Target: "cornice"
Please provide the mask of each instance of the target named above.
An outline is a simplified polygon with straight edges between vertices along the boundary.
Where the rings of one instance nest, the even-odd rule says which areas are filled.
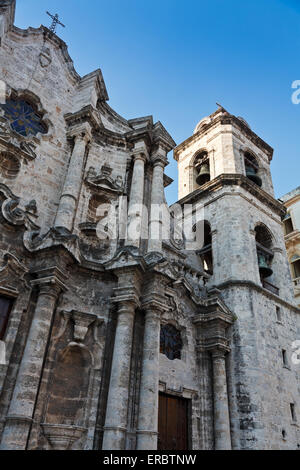
[[[201,137],[201,135],[206,133],[215,127],[219,125],[233,125],[239,129],[243,134],[246,137],[260,149],[268,155],[269,161],[271,161],[273,157],[274,150],[262,139],[240,120],[236,117],[226,112],[221,114],[220,114],[219,110],[209,117],[214,117],[210,123],[204,124],[198,132],[187,139],[174,149],[174,159],[178,162],[179,153],[185,148]]]
[[[217,177],[192,193],[179,200],[177,203],[182,205],[189,203],[199,202],[200,198],[207,196],[210,193],[229,185],[234,185],[239,186],[245,189],[259,200],[272,209],[277,214],[282,218],[286,214],[286,210],[285,206],[254,183],[250,181],[247,177],[241,174],[222,174]]]
[[[285,239],[286,244],[297,242],[300,242],[300,230],[294,230],[294,231],[284,237]]]
[[[153,130],[153,134],[154,132],[153,138],[154,144],[160,145],[160,146],[164,148],[166,152],[168,152],[172,150],[177,145],[171,136],[167,131],[160,121],[159,121],[154,125]]]
[[[74,113],[67,113],[64,117],[66,122],[69,127],[69,129],[77,126],[83,123],[89,123],[93,130],[98,130],[102,124],[99,115],[98,111],[89,105],[81,109],[81,110]]]
[[[300,309],[294,305],[281,298],[275,294],[266,289],[251,281],[228,280],[223,283],[216,285],[216,288],[221,291],[231,287],[236,287],[236,286],[253,289],[258,292],[268,297],[277,303],[279,303],[288,308],[293,310],[296,313],[300,314]]]
[[[108,144],[108,145],[117,146],[123,148],[130,148],[130,142],[127,141],[125,134],[121,134],[107,129],[102,126],[93,132],[93,138],[95,143],[99,145]]]
[[[164,183],[164,187],[166,188],[171,185],[174,181],[173,179],[164,173],[163,179]]]

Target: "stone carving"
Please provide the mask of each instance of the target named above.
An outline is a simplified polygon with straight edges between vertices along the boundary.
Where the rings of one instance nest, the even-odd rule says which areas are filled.
[[[60,425],[48,424],[44,423],[41,425],[45,436],[54,450],[66,450],[71,449],[73,444],[81,438],[86,433],[87,429],[78,426]]]
[[[66,247],[79,262],[81,258],[78,240],[78,236],[70,232],[66,229],[62,228],[52,227],[47,233],[41,234],[40,230],[33,230],[25,232],[23,240],[25,248],[32,252],[54,246],[62,245]]]
[[[35,200],[33,200],[29,202],[30,203],[26,205],[25,208],[27,212],[35,214],[37,213],[37,204]]]
[[[179,324],[182,319],[184,318],[184,308],[182,302],[179,301],[177,295],[174,293],[168,293],[166,296],[168,300],[168,306],[169,306],[172,313],[172,316],[177,323]]]
[[[4,263],[0,269],[0,285],[6,289],[13,291],[17,293],[20,285],[22,284],[29,287],[28,283],[25,276],[28,272],[28,270],[15,256],[10,253],[5,253],[3,259]]]
[[[95,315],[83,313],[84,312],[73,311],[72,314],[72,319],[74,323],[74,341],[83,343],[87,334],[89,326],[96,320],[96,316]]]
[[[103,322],[103,318],[99,318],[95,315],[90,313],[83,312],[75,310],[70,311],[61,311],[62,320],[59,331],[56,337],[53,338],[53,341],[57,341],[59,339],[63,336],[66,330],[68,324],[71,319],[74,324],[73,341],[83,345],[90,326],[92,326],[93,330],[93,338],[96,345],[98,342],[97,333],[97,329]],[[70,343],[73,344],[73,342]]]
[[[97,174],[96,170],[92,167],[90,167],[85,180],[88,185],[94,190],[99,190],[112,192],[118,194],[123,193],[124,187],[124,183],[122,178],[119,174],[116,179],[113,179],[111,175],[112,173],[112,168],[107,164],[103,165],[99,174]]]
[[[175,215],[171,210],[170,215],[171,215],[170,222],[170,242],[173,247],[178,250],[183,250],[185,245],[184,234],[180,226],[178,227],[179,224],[176,224],[176,219]]]
[[[33,137],[30,141],[24,141],[24,137],[18,134],[11,129],[9,122],[2,117],[0,117],[0,150],[8,152],[12,152],[16,156],[17,156],[26,160],[32,160],[36,158],[36,154],[35,151],[36,147],[33,141]]]
[[[51,55],[50,50],[49,48],[43,48],[43,49],[39,56],[39,62],[42,68],[46,68],[52,63],[52,59]]]
[[[14,195],[8,187],[4,184],[0,184],[0,192],[4,197],[4,202],[2,203],[1,210],[2,215],[7,222],[12,225],[17,226],[24,226],[28,230],[32,230],[36,231],[41,228],[32,220],[31,216],[34,214],[28,213],[19,207],[20,202],[20,198]]]

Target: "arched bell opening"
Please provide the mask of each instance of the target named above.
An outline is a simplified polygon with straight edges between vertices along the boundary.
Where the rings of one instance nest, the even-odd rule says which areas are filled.
[[[209,223],[210,222],[204,221],[203,224],[203,248],[198,251],[197,252],[198,256],[200,256],[202,262],[203,268],[206,274],[213,275],[213,261],[212,240],[211,227]]]
[[[262,187],[262,180],[260,176],[259,175],[259,166],[256,159],[253,155],[248,152],[245,152],[244,157],[245,166],[246,174],[247,178],[260,187]]]
[[[208,154],[205,150],[196,157],[195,162],[195,168],[197,173],[196,182],[199,186],[202,186],[211,180],[210,168],[210,164]]]
[[[266,227],[262,225],[258,225],[255,229],[255,236],[257,252],[259,269],[261,280],[263,281],[268,278],[269,278],[273,275],[272,262],[274,257],[274,253],[272,249],[273,242],[272,239],[272,235]]]

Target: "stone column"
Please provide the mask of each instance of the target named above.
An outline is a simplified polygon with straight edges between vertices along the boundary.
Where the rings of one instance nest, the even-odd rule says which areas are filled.
[[[165,203],[164,188],[164,169],[166,165],[166,157],[161,157],[155,159],[153,166],[152,190],[151,195],[150,221],[149,226],[149,235],[148,252],[162,252],[162,230],[163,224],[162,217],[163,215],[160,210],[160,206]]]
[[[213,450],[214,448],[213,404],[212,378],[211,376],[212,370],[211,355],[206,350],[200,349],[198,352],[198,361],[200,368],[200,393],[199,397],[200,403],[199,430],[200,450]]]
[[[124,450],[127,427],[127,414],[129,390],[130,371],[134,321],[136,305],[134,301],[121,301],[119,304],[118,319],[117,324],[112,365],[107,406],[102,449],[105,450]]]
[[[25,349],[19,369],[13,394],[5,424],[0,449],[3,450],[25,450],[30,430],[41,377],[43,368],[44,359],[48,342],[53,316],[57,300],[60,293],[65,287],[59,278],[54,275],[33,281],[32,285],[38,285],[40,290],[32,322],[27,340]]]
[[[215,446],[215,450],[231,450],[231,441],[230,424],[229,411],[227,387],[225,356],[226,352],[220,349],[212,350],[213,374],[213,382],[214,404],[214,424]]]
[[[72,231],[77,205],[82,183],[83,174],[87,144],[90,138],[90,132],[84,131],[75,136],[75,142],[73,151],[70,160],[67,175],[65,181],[62,195],[60,201],[55,223],[55,227],[59,229],[64,229],[71,233]]]
[[[134,165],[129,204],[128,213],[128,234],[126,244],[128,246],[133,246],[139,249],[142,230],[142,212],[144,199],[145,169],[146,155],[140,152],[135,155],[134,161]]]
[[[137,435],[137,450],[157,450],[158,424],[159,387],[159,361],[160,339],[160,311],[153,306],[146,307],[144,336],[143,357],[139,404],[139,411]]]

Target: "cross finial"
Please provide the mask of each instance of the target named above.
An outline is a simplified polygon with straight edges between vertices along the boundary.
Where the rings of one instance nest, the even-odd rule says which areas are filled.
[[[53,15],[47,11],[47,15],[51,17],[53,21],[52,22],[51,26],[49,28],[52,33],[55,33],[57,25],[59,25],[63,27],[65,27],[65,25],[60,22],[58,14]]]

